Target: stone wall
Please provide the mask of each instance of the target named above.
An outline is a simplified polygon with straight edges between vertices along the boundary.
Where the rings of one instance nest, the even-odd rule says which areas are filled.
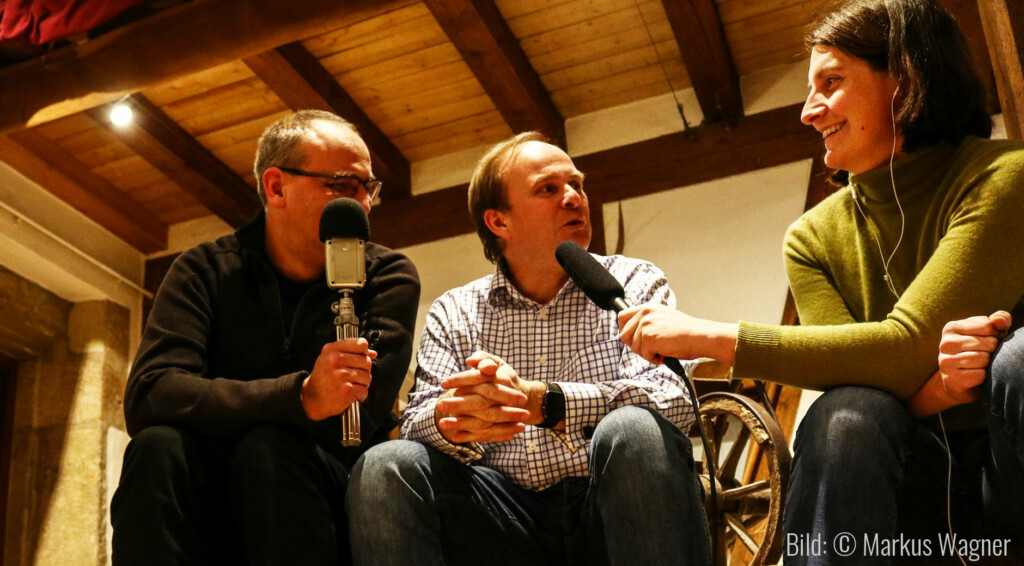
[[[3,564],[11,566],[105,565],[109,560],[108,502],[114,486],[108,467],[120,467],[120,455],[108,447],[112,439],[123,438],[124,423],[121,407],[128,364],[129,312],[111,302],[70,303],[0,267],[0,351],[18,360],[15,388],[15,404],[4,556]]]

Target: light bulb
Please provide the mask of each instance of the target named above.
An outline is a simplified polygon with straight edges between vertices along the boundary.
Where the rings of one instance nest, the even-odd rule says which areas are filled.
[[[111,108],[110,119],[112,123],[118,126],[124,126],[131,123],[133,113],[131,107],[126,104],[120,103]]]

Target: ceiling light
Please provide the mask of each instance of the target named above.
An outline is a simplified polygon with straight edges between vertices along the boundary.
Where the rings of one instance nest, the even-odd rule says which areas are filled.
[[[110,119],[112,123],[118,126],[125,126],[131,123],[133,113],[131,107],[124,103],[119,103],[114,105],[110,112]]]

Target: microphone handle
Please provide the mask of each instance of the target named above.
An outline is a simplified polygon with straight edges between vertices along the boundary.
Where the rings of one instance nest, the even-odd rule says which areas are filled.
[[[346,292],[339,302],[339,315],[336,319],[337,340],[341,340],[349,338],[355,338],[359,336],[359,322],[354,313],[354,307],[351,297]],[[359,401],[354,401],[340,416],[342,432],[341,445],[346,447],[357,446],[361,445],[360,405]]]

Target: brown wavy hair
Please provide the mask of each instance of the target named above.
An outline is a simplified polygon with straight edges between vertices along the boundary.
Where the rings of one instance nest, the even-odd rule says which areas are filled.
[[[969,46],[956,21],[944,7],[934,0],[854,0],[840,3],[815,21],[804,39],[809,50],[818,45],[830,46],[867,62],[873,70],[886,72],[898,81],[901,98],[894,113],[896,124],[904,136],[903,151],[910,151],[944,141],[957,145],[967,134],[985,138],[991,137],[992,123],[985,106],[986,96],[985,87],[973,66]]]

